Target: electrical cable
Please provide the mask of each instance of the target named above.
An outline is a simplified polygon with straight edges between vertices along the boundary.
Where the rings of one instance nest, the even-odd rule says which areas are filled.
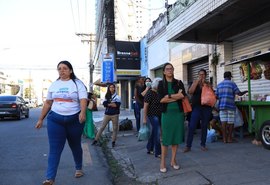
[[[70,0],[70,3],[72,16],[74,28],[74,32],[76,33],[77,31],[75,21],[74,12],[73,11],[72,0]]]
[[[79,0],[77,0],[77,5],[78,19],[79,29],[81,29],[80,18],[80,13],[79,4]]]

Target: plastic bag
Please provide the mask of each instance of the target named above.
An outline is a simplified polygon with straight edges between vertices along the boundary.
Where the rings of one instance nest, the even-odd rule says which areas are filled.
[[[94,139],[95,137],[95,127],[93,117],[92,115],[92,111],[88,110],[86,112],[86,120],[83,132],[83,136],[84,134],[87,138]]]
[[[238,127],[243,126],[244,123],[242,114],[238,108],[237,107],[235,113],[234,128]]]
[[[216,97],[216,96],[211,86],[204,84],[202,88],[201,99],[201,104],[204,105],[211,106],[212,108],[215,104],[217,100]]]
[[[211,143],[217,141],[217,137],[216,133],[214,129],[211,129],[207,130],[207,137],[206,141],[207,143]]]
[[[148,125],[149,124],[143,124],[140,129],[139,132],[138,137],[138,141],[145,141],[149,139],[150,135],[150,129]]]

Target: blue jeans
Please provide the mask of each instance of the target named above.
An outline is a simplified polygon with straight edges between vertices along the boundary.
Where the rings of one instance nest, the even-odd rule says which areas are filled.
[[[50,111],[47,117],[47,128],[49,143],[49,150],[48,165],[46,177],[48,179],[54,180],[56,176],[58,167],[60,160],[61,154],[64,148],[66,141],[67,140],[72,152],[75,163],[76,170],[82,169],[82,156],[81,137],[85,124],[81,124],[79,121],[79,113],[72,115],[66,116],[60,115],[52,111]]]
[[[141,113],[142,105],[141,104],[136,102],[135,105],[134,110],[136,122],[137,133],[140,129],[140,125]]]
[[[152,129],[150,137],[147,144],[147,150],[149,151],[153,151],[155,152],[155,156],[161,155],[161,151],[160,136],[160,118],[157,116],[148,116],[148,120],[151,124]]]
[[[208,126],[212,116],[212,108],[208,106],[194,106],[193,108],[192,106],[192,111],[190,120],[189,125],[186,148],[187,147],[191,148],[193,140],[193,136],[196,128],[197,128],[197,124],[201,121],[201,141],[200,145],[203,147],[205,147],[206,143],[207,133]]]

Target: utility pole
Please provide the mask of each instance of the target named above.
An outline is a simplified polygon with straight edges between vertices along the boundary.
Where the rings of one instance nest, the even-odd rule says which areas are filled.
[[[105,0],[105,13],[106,21],[105,25],[107,42],[107,53],[112,53],[114,57],[114,70],[115,78],[114,78],[116,81],[116,68],[117,70],[116,63],[116,56],[115,39],[115,25],[114,8],[114,0]]]
[[[86,42],[90,44],[89,61],[89,73],[90,77],[89,82],[89,91],[92,92],[93,92],[93,73],[94,69],[93,58],[93,44],[95,41],[94,36],[95,38],[95,34],[89,33],[91,34],[83,33],[76,33],[76,35],[84,38],[85,37],[91,37],[88,39],[81,39],[81,42]]]

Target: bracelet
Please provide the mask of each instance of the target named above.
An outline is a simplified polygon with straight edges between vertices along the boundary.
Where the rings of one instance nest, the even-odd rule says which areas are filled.
[[[171,98],[171,94],[168,94],[168,97]]]

